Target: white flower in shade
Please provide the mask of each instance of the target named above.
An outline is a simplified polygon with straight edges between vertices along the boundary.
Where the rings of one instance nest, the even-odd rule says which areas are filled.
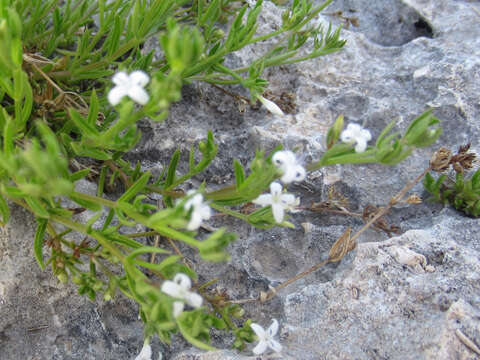
[[[371,140],[372,136],[369,130],[363,128],[360,124],[350,123],[345,130],[343,130],[340,136],[341,141],[347,143],[356,143],[355,150],[357,152],[364,152],[367,147],[367,142]]]
[[[259,339],[259,342],[252,351],[257,355],[259,355],[263,353],[269,348],[278,353],[281,352],[282,348],[281,344],[272,338],[278,333],[279,324],[277,320],[273,319],[273,321],[269,328],[265,331],[259,324],[253,323],[250,325],[253,330]]]
[[[305,179],[306,173],[305,169],[297,162],[295,155],[292,151],[277,151],[272,158],[273,163],[281,170],[283,174],[280,180],[284,183],[289,183],[293,181],[301,181]]]
[[[258,96],[258,98],[265,107],[269,112],[275,115],[283,116],[285,115],[278,105],[271,101],[267,99],[262,96]]]
[[[136,356],[135,360],[151,360],[152,352],[152,350],[147,340],[144,343],[144,344],[141,351],[137,357]]]
[[[190,217],[190,220],[187,226],[187,230],[192,231],[198,229],[201,225],[203,221],[210,219],[211,215],[211,209],[208,205],[204,203],[202,194],[198,193],[185,202],[184,209],[189,212],[191,208],[192,210]],[[195,193],[195,190],[190,190],[186,195],[191,195]]]
[[[292,194],[287,194],[282,193],[282,187],[278,182],[274,182],[270,184],[270,194],[263,194],[251,202],[265,207],[266,206],[271,205],[272,211],[274,218],[277,223],[281,223],[283,221],[284,215],[285,210],[294,210],[295,207],[299,205],[299,199]]]
[[[120,72],[114,75],[112,79],[113,82],[116,86],[111,89],[108,94],[108,100],[112,106],[119,104],[123,97],[127,96],[139,104],[144,105],[149,101],[149,96],[144,88],[149,81],[149,76],[143,71],[138,70],[133,72],[129,75],[125,72]]]
[[[172,297],[181,300],[179,301],[175,301],[173,305],[173,313],[174,317],[178,317],[183,311],[185,303],[195,308],[197,308],[201,306],[203,300],[201,296],[195,293],[190,291],[191,287],[191,282],[190,278],[186,275],[182,273],[177,273],[172,281],[168,280],[162,284],[161,291],[168,295]]]

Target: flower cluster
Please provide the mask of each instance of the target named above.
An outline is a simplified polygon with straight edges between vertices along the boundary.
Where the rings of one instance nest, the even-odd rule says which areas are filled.
[[[270,183],[270,194],[262,194],[252,202],[264,207],[271,206],[274,218],[277,223],[282,223],[284,218],[285,211],[294,211],[295,207],[299,205],[300,200],[293,195],[282,192],[282,186],[277,182]],[[306,173],[305,169],[297,161],[293,152],[289,151],[278,151],[273,155],[272,160],[275,166],[281,171],[282,175],[280,179],[283,183],[287,184],[296,181],[300,181],[304,180]]]

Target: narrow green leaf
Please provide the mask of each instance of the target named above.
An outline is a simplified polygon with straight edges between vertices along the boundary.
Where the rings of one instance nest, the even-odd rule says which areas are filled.
[[[118,202],[127,202],[135,196],[141,191],[143,190],[149,179],[151,175],[151,173],[149,172],[145,172],[134,184],[130,186],[128,190],[118,199]]]
[[[87,119],[87,123],[91,125],[91,126],[95,128],[97,119],[98,118],[99,108],[99,104],[98,97],[97,97],[95,89],[92,92],[90,99],[90,104],[89,113]]]
[[[102,207],[100,204],[90,201],[83,199],[71,193],[69,197],[75,202],[81,206],[93,211],[99,211],[103,208]]]
[[[2,217],[0,222],[0,226],[4,226],[8,223],[10,216],[10,212],[9,207],[6,201],[2,195],[0,193],[0,213]]]
[[[478,169],[473,175],[471,179],[472,187],[475,190],[480,190],[480,169]]]
[[[180,158],[180,151],[178,148],[173,155],[170,161],[165,182],[165,189],[167,189],[173,184],[175,179],[177,166]]]
[[[71,108],[70,107],[69,112],[70,118],[72,119],[74,123],[78,128],[84,136],[91,137],[98,137],[99,133],[95,127],[90,123],[83,118],[75,109]]]
[[[42,247],[43,249],[45,231],[48,223],[48,220],[44,219],[38,219],[37,222],[38,223],[35,236],[34,243],[34,254],[37,261],[37,262],[42,270],[46,269],[45,268],[45,265],[43,259],[43,254]]]
[[[38,217],[41,218],[48,219],[50,216],[48,212],[45,208],[40,201],[35,198],[27,196],[26,198],[25,196],[25,201],[31,209],[34,214]]]
[[[89,173],[91,169],[90,168],[86,168],[75,172],[70,175],[70,180],[73,182],[75,182],[87,176]]]
[[[234,172],[236,181],[236,185],[237,189],[240,187],[245,180],[245,175],[243,167],[239,161],[235,160],[234,161]]]

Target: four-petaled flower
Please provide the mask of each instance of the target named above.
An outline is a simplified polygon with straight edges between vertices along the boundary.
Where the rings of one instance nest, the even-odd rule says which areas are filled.
[[[151,346],[149,344],[147,340],[145,341],[140,353],[139,353],[135,359],[136,360],[151,360],[152,352]]]
[[[364,152],[367,147],[367,142],[372,138],[371,134],[369,130],[363,128],[360,124],[350,123],[345,130],[343,130],[340,136],[342,142],[350,143],[356,142],[355,151],[358,152]]]
[[[144,89],[145,85],[149,83],[149,76],[143,71],[138,70],[133,72],[129,75],[125,72],[120,72],[114,75],[112,79],[113,82],[116,86],[109,91],[108,96],[108,100],[112,106],[119,104],[123,97],[127,96],[139,104],[144,105],[149,101],[149,95]]]
[[[208,220],[211,216],[211,209],[208,205],[203,202],[203,195],[198,193],[185,202],[184,207],[185,211],[190,211],[192,209],[189,222],[187,226],[187,230],[192,231],[198,229],[201,225],[203,220]],[[186,195],[191,195],[195,193],[195,190],[190,190]]]
[[[282,223],[284,216],[284,210],[294,210],[295,207],[299,205],[299,199],[292,194],[282,194],[282,187],[278,182],[274,182],[270,184],[270,194],[263,194],[251,202],[263,206],[271,205],[272,210],[274,218],[277,223]]]
[[[272,158],[274,165],[278,167],[282,172],[281,181],[286,184],[295,181],[302,181],[305,177],[306,173],[304,167],[297,163],[295,155],[292,151],[277,151]]]
[[[283,116],[285,115],[278,105],[274,103],[274,102],[267,99],[262,96],[258,96],[258,98],[265,107],[269,112],[275,115]]]
[[[278,353],[281,352],[282,348],[281,344],[272,338],[277,334],[279,326],[277,319],[273,319],[273,321],[269,328],[265,331],[259,324],[253,323],[250,325],[253,330],[259,339],[259,342],[252,351],[257,355],[259,355],[269,348]]]
[[[191,287],[191,282],[190,278],[186,275],[182,273],[177,273],[172,281],[168,280],[162,284],[161,291],[174,298],[181,300],[182,301],[175,301],[173,304],[173,313],[174,317],[178,317],[183,311],[185,303],[195,308],[199,308],[201,305],[203,300],[201,296],[195,293],[190,291]]]

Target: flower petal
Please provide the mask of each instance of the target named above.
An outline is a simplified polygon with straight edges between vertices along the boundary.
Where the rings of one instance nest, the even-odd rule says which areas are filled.
[[[277,320],[275,319],[273,319],[273,321],[269,328],[267,330],[268,335],[271,337],[275,336],[277,333],[279,328],[279,324]]]
[[[130,79],[127,73],[122,71],[117,73],[112,77],[112,81],[115,85],[120,86],[124,86],[128,87],[130,83]]]
[[[265,194],[261,195],[257,198],[251,201],[255,204],[257,204],[261,206],[267,206],[272,204],[272,195],[270,194]]]
[[[192,231],[196,230],[201,226],[203,219],[200,213],[199,212],[194,210],[191,214],[189,223],[187,225],[187,230]]]
[[[176,298],[182,298],[183,294],[182,288],[176,283],[172,281],[167,280],[162,284],[161,291],[170,296]]]
[[[149,100],[149,96],[147,92],[141,87],[137,85],[136,86],[132,86],[128,91],[128,96],[133,100],[139,104],[143,105],[147,104]]]
[[[203,300],[201,296],[198,294],[191,292],[189,292],[185,298],[187,304],[195,308],[199,308],[202,304]]]
[[[278,105],[271,101],[267,99],[262,96],[258,96],[258,98],[269,112],[275,115],[283,116],[285,115]]]
[[[264,339],[266,335],[266,333],[262,326],[258,325],[260,324],[253,323],[249,325],[255,333],[259,338],[260,339]]]
[[[281,200],[281,204],[285,207],[283,208],[289,208],[289,207],[298,205],[298,201],[296,197],[292,194],[282,194],[280,200]]]
[[[177,273],[174,278],[173,281],[177,284],[184,290],[189,290],[191,287],[191,281],[189,277],[185,274],[181,273]]]
[[[266,350],[268,346],[266,341],[262,340],[254,347],[252,351],[257,355],[263,354],[262,353]]]
[[[273,205],[272,203],[272,210],[273,216],[275,220],[277,223],[281,223],[283,221],[284,215],[284,209],[283,205],[278,203],[274,203]]]
[[[107,97],[109,102],[112,106],[117,106],[115,105],[119,104],[123,97],[127,95],[128,91],[128,89],[120,85],[116,86],[110,90]]]
[[[201,205],[198,210],[198,211],[201,215],[204,220],[207,220],[211,218],[211,209],[208,205],[204,204],[201,204]]]
[[[273,339],[269,339],[267,345],[273,350],[278,353],[281,352],[282,348],[282,345],[277,341]]]
[[[274,164],[278,167],[295,165],[296,161],[295,156],[293,152],[286,150],[288,151],[278,151],[273,155],[272,160]]]
[[[358,153],[364,152],[365,151],[367,147],[367,143],[365,139],[361,138],[357,139],[357,145],[355,147],[355,151]]]
[[[367,142],[371,140],[372,138],[371,132],[367,129],[363,129],[362,128],[361,135]]]
[[[345,130],[341,133],[340,137],[341,141],[345,143],[348,143],[354,141],[352,132],[348,130]]]
[[[130,73],[130,80],[133,86],[134,85],[138,85],[142,87],[143,87],[148,83],[150,79],[148,75],[143,71],[139,70],[137,70]]]
[[[295,174],[294,181],[302,181],[304,180],[306,176],[306,172],[303,166],[297,165],[295,168]]]
[[[179,316],[183,311],[184,307],[184,303],[180,301],[175,301],[173,304],[173,315],[175,318]]]
[[[286,168],[284,173],[282,177],[281,176],[281,181],[286,184],[291,182],[294,181],[302,181],[305,177],[306,173],[304,168],[299,165],[298,165]]]
[[[275,197],[281,194],[282,190],[282,188],[281,184],[277,182],[274,182],[270,184],[270,188],[271,194],[274,198]]]
[[[144,344],[140,352],[135,359],[136,360],[151,360],[152,352],[151,346],[148,343],[144,343]]]

